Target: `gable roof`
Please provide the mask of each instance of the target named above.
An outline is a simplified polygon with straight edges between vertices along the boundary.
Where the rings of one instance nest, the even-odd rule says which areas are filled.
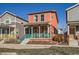
[[[17,16],[17,15],[12,13],[8,11],[5,11],[1,16],[0,14],[0,18],[6,14],[9,14],[22,20],[23,21],[27,22],[27,21],[19,16]]]
[[[66,9],[66,11],[70,10],[78,6],[79,6],[79,3],[76,4]]]

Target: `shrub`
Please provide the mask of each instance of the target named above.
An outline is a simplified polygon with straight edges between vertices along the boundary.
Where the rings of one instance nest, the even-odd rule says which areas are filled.
[[[53,41],[60,42],[62,42],[64,39],[64,35],[57,35],[53,37]]]

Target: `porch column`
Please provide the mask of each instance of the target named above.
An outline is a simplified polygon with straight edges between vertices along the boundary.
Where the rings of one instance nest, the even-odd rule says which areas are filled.
[[[31,35],[33,38],[33,26],[31,26]]]
[[[7,28],[5,31],[5,39],[7,39]]]
[[[69,24],[67,27],[68,34],[69,36]]]
[[[29,34],[31,34],[30,27],[29,28]]]
[[[10,34],[10,26],[9,29],[9,38],[7,39],[9,39],[11,35]]]
[[[24,27],[24,36],[26,34],[25,31],[26,27]]]
[[[50,31],[49,26],[49,24],[47,27],[47,33],[50,34],[49,29]],[[50,37],[50,35],[47,36]]]
[[[47,33],[49,33],[49,24],[47,27]]]
[[[39,27],[39,39],[40,37],[40,25]]]
[[[14,36],[16,39],[16,29],[15,31],[16,28],[14,26]]]
[[[1,31],[1,40],[2,38],[2,28],[0,29]]]

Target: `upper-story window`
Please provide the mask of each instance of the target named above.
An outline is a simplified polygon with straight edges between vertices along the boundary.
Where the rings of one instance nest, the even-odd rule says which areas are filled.
[[[37,22],[38,20],[38,16],[36,14],[34,17],[34,21]]]
[[[10,18],[6,18],[5,20],[5,24],[11,24],[11,22]]]
[[[41,15],[41,21],[44,21],[44,15]]]
[[[51,16],[52,19],[55,17]]]

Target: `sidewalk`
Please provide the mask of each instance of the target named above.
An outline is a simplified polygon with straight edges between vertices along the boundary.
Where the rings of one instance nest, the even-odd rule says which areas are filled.
[[[28,44],[24,45],[18,44],[0,44],[0,48],[4,48],[15,49],[41,49],[53,47],[71,47],[68,45],[47,45],[35,44]],[[78,47],[79,47],[79,46],[78,45]]]
[[[43,45],[31,44],[22,45],[20,44],[0,44],[0,48],[4,48],[15,49],[41,49],[45,48],[49,48],[53,45]]]

